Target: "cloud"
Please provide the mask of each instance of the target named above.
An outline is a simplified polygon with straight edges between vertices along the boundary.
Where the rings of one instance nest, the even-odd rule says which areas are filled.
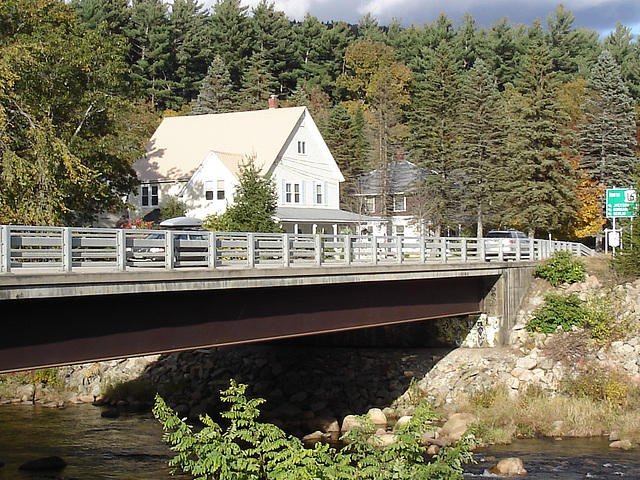
[[[308,12],[324,22],[341,20],[356,24],[362,16],[369,13],[378,20],[380,25],[387,25],[392,18],[402,19],[403,25],[433,23],[441,13],[446,14],[455,24],[459,23],[465,13],[469,13],[481,25],[487,27],[506,16],[511,22],[529,25],[537,18],[545,24],[548,16],[554,11],[561,0],[274,0],[268,0],[274,3],[276,10],[283,11],[289,19],[301,21]],[[565,7],[572,12],[576,19],[573,26],[583,26],[605,34],[614,29],[618,20],[636,32],[640,30],[640,2],[636,0],[562,0]],[[252,8],[258,5],[259,0],[242,0],[241,4]],[[216,0],[205,0],[205,5],[211,6]]]

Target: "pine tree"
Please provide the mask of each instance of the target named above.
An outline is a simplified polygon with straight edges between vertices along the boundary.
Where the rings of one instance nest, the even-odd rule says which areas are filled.
[[[277,81],[277,88],[271,94],[287,95],[294,90],[296,85],[294,73],[299,68],[301,63],[293,39],[293,33],[289,21],[283,12],[275,10],[274,4],[270,4],[265,0],[260,0],[259,4],[252,10],[253,15],[250,20],[252,36],[253,57],[259,56],[261,60],[261,66],[267,74]]]
[[[106,22],[109,33],[120,34],[124,34],[130,26],[131,16],[131,12],[128,0],[72,0],[71,5],[75,7],[78,17],[87,30],[96,30],[102,22]]]
[[[453,174],[459,189],[457,193],[461,199],[462,217],[471,220],[477,225],[477,237],[482,237],[485,222],[496,224],[496,203],[494,198],[496,187],[496,178],[499,174],[501,158],[500,145],[503,139],[499,122],[499,101],[495,80],[490,74],[484,62],[478,59],[464,81],[457,122],[459,142],[454,155]]]
[[[580,126],[580,138],[579,147],[583,156],[581,162],[592,178],[605,187],[626,187],[632,184],[631,176],[637,163],[637,158],[634,151],[636,145],[634,111],[632,100],[624,83],[621,78],[620,70],[611,53],[605,50],[599,57],[587,85],[587,99],[583,107],[585,114],[585,120]]]
[[[604,48],[610,52],[620,67],[620,74],[626,85],[629,90],[630,95],[636,100],[640,100],[640,46],[637,41],[633,41],[634,36],[631,29],[618,22],[616,25],[616,29],[607,36],[604,41]]]
[[[238,183],[234,197],[234,203],[228,206],[225,212],[220,216],[210,216],[205,219],[205,228],[221,231],[242,232],[257,232],[274,233],[281,232],[281,228],[273,219],[277,209],[278,195],[274,182],[270,177],[261,175],[259,169],[255,163],[255,156],[250,156],[241,164],[238,176]]]
[[[207,76],[203,79],[197,99],[194,102],[192,108],[192,115],[222,113],[233,111],[235,95],[232,88],[231,78],[220,56],[216,56],[208,69]]]
[[[357,184],[358,178],[368,171],[367,164],[367,155],[360,145],[363,136],[357,122],[348,112],[342,103],[338,103],[330,111],[326,124],[322,129],[322,134],[346,181],[340,185],[340,198],[342,206],[349,209],[354,209],[357,190]]]
[[[269,61],[265,59],[261,53],[256,53],[250,58],[249,65],[243,76],[243,87],[238,96],[241,110],[253,110],[264,109],[268,104],[268,99],[274,92],[278,90],[278,85],[277,81],[270,72],[268,68]]]
[[[218,0],[213,8],[213,14],[211,18],[211,29],[213,40],[214,54],[220,56],[227,68],[236,91],[241,90],[243,74],[248,64],[248,60],[251,55],[251,27],[247,11],[249,7],[241,6],[241,0]]]
[[[170,30],[168,20],[167,6],[160,0],[138,0],[133,4],[131,28],[127,33],[132,42],[131,54],[132,70],[132,77],[137,87],[142,89],[145,96],[153,107],[161,110],[166,108],[172,96],[172,85],[171,81],[173,65]]]
[[[214,57],[212,51],[213,42],[211,32],[206,22],[207,16],[202,10],[202,6],[195,0],[173,0],[170,18],[170,26],[173,57],[172,85],[173,97],[168,103],[171,108],[176,109],[185,104],[189,103],[196,98],[202,81]]]
[[[510,25],[507,18],[505,17],[490,27],[487,34],[485,48],[487,49],[480,55],[485,61],[489,69],[496,78],[499,88],[502,89],[506,83],[514,83],[521,69],[522,53],[519,47],[518,43],[520,39],[514,27]]]
[[[431,199],[433,216],[430,221],[435,227],[437,234],[452,221],[457,223],[457,209],[455,204],[455,193],[453,173],[453,153],[457,147],[456,120],[461,91],[461,75],[460,62],[456,60],[450,43],[442,42],[428,58],[423,80],[417,83],[413,102],[407,115],[409,131],[408,145],[413,162],[427,170],[436,173],[428,176],[423,186],[428,192],[422,197]]]
[[[530,53],[525,70],[519,83],[519,95],[512,93],[505,96],[505,100],[512,96],[510,104],[506,104],[507,113],[504,117],[507,136],[506,162],[503,169],[503,177],[499,188],[500,196],[499,202],[503,216],[503,224],[529,231],[529,235],[560,231],[570,223],[578,207],[576,196],[576,173],[563,150],[567,142],[565,126],[569,119],[559,101],[559,84],[553,74],[551,61],[546,47],[540,47]]]

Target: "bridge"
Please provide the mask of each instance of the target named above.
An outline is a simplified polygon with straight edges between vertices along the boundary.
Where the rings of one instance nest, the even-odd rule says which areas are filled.
[[[67,228],[54,227],[0,226],[0,303],[5,324],[0,340],[0,372],[276,339],[456,316],[487,313],[501,318],[501,341],[505,340],[537,261],[560,249],[584,256],[592,252],[579,244],[541,240],[409,237],[382,237],[339,235],[307,235]]]

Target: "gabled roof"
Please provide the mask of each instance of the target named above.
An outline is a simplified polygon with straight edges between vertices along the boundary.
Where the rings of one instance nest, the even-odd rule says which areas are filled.
[[[390,193],[405,193],[411,191],[415,186],[414,182],[424,181],[428,175],[435,173],[420,167],[406,160],[399,160],[388,163],[388,187]],[[383,169],[376,169],[366,174],[359,178],[360,189],[360,193],[366,195],[379,195],[381,192],[381,182],[383,173]]]
[[[165,118],[155,132],[147,145],[147,155],[135,162],[133,167],[141,181],[189,180],[210,152],[214,151],[222,161],[229,160],[256,153],[256,165],[260,166],[263,173],[267,173],[286,144],[287,140],[306,113],[306,107],[291,107],[243,112],[173,117]],[[228,166],[234,174],[238,171]]]

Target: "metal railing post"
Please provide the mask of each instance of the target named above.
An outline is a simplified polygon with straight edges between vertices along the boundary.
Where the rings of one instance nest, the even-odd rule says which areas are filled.
[[[253,233],[246,233],[247,256],[247,266],[250,268],[254,268],[256,264],[255,259],[255,239]]]
[[[284,267],[290,267],[291,265],[290,260],[291,262],[290,245],[289,233],[283,233],[282,236],[282,259]]]
[[[371,237],[372,248],[371,261],[372,265],[377,265],[378,261],[377,248],[377,238],[375,235]]]
[[[322,262],[322,242],[321,235],[319,234],[315,234],[315,255],[314,262],[315,266],[321,266]]]
[[[125,271],[127,263],[126,240],[126,230],[122,229],[118,229],[116,232],[116,258],[117,270],[121,271]]]
[[[352,239],[351,235],[345,235],[344,238],[344,249],[345,261],[346,265],[351,265],[352,261],[352,250],[351,245]]]
[[[217,265],[217,241],[216,232],[210,231],[207,236],[208,242],[208,268],[215,269]]]
[[[447,241],[445,237],[441,237],[440,240],[441,258],[441,262],[446,264],[447,260]]]
[[[2,225],[4,226],[0,226],[0,273],[11,273],[11,227],[7,225]]]
[[[397,260],[396,258],[397,263],[401,263],[403,262],[402,241],[402,236],[396,236],[396,242]]]
[[[463,262],[467,262],[467,250],[468,246],[467,242],[467,238],[462,238],[461,255],[461,259]]]
[[[65,272],[72,272],[72,254],[73,242],[72,235],[70,227],[63,227],[61,237],[61,250],[62,270]]]
[[[426,241],[426,237],[422,234],[419,238],[419,251],[420,263],[426,263],[426,249],[425,245]]]
[[[175,254],[176,256],[175,247],[175,239],[172,231],[166,230],[164,231],[165,237],[165,269],[173,270],[175,266]]]

